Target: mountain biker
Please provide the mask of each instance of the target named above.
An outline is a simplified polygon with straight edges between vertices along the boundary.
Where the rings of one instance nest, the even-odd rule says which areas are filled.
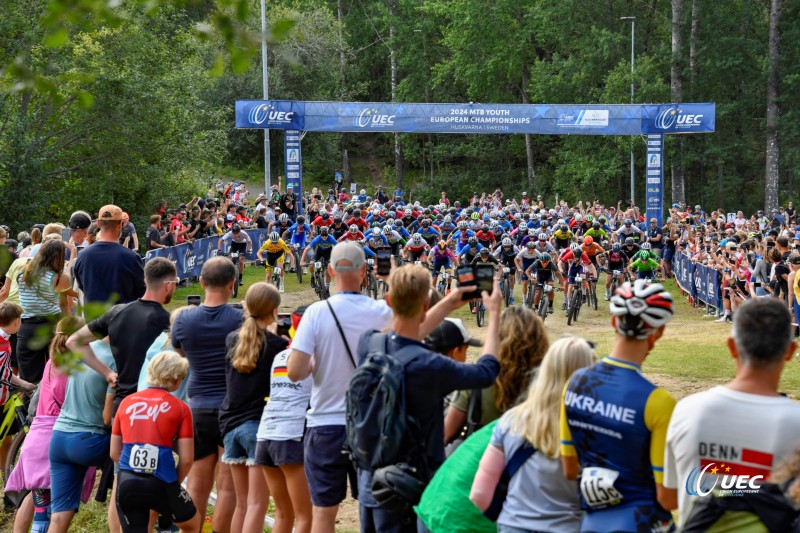
[[[587,255],[595,268],[598,269],[598,257],[602,257],[607,252],[590,236],[585,236],[583,239],[583,243],[581,246],[582,251]]]
[[[309,272],[313,281],[314,267],[314,261],[324,261],[329,264],[333,247],[337,244],[336,240],[330,233],[329,227],[320,227],[320,234],[313,239],[303,251],[301,259],[301,264],[309,264]],[[325,274],[326,278],[326,284],[330,284],[330,275],[326,270]]]
[[[333,223],[330,227],[330,234],[337,240],[345,234],[348,230],[348,226],[343,223],[341,214],[336,214],[333,218]]]
[[[557,251],[560,251],[569,247],[574,235],[566,223],[562,221],[558,224],[557,228],[552,235],[554,239],[554,245]]]
[[[616,331],[616,340],[610,354],[592,367],[576,371],[564,389],[561,411],[561,459],[565,478],[572,480],[580,478],[581,505],[586,512],[582,524],[582,531],[673,531],[672,517],[669,511],[677,507],[677,490],[663,487],[663,470],[667,429],[675,403],[674,398],[641,375],[641,365],[654,345],[663,335],[666,323],[671,319],[673,312],[672,296],[660,285],[638,280],[632,285],[627,283],[617,290],[611,301],[612,324]]]
[[[603,229],[601,224],[598,219],[592,222],[592,223],[590,228],[583,234],[584,238],[588,237],[592,237],[596,241],[608,240],[609,238],[607,232]]]
[[[277,221],[271,223],[268,229],[268,232],[277,231],[282,238],[286,238],[288,230],[291,226],[289,217],[286,213],[282,213],[278,216]]]
[[[470,237],[466,245],[458,249],[457,254],[461,264],[471,264],[474,259],[484,247],[478,242],[476,237]]]
[[[305,217],[302,215],[298,215],[295,223],[287,230],[290,235],[289,244],[293,245],[298,244],[300,248],[304,248],[310,239],[311,229],[309,225],[305,223]],[[282,236],[285,240],[286,236]]]
[[[341,236],[338,240],[338,242],[353,241],[364,241],[365,237],[363,233],[359,230],[359,227],[355,224],[351,224],[348,229],[348,231]]]
[[[272,232],[256,254],[258,259],[265,262],[265,282],[269,283],[274,268],[283,264],[287,257],[292,264],[294,263],[294,257],[292,251],[280,237],[277,232]],[[281,268],[280,275],[280,292],[284,293],[284,276],[285,272]],[[299,269],[299,264],[294,266]],[[266,252],[266,258],[263,256]]]
[[[623,254],[624,254],[629,264],[633,260],[640,250],[639,246],[635,242],[634,237],[626,237],[622,246],[621,250]]]
[[[425,218],[421,221],[420,228],[417,233],[419,233],[427,243],[429,246],[433,247],[437,241],[441,240],[441,234],[438,229],[432,226],[430,218]]]
[[[446,242],[442,240],[430,251],[426,261],[432,270],[432,276],[435,281],[438,276],[441,269],[444,268],[446,273],[450,275],[447,280],[447,291],[451,290],[452,278],[452,271],[454,266],[458,268],[458,260],[452,251],[447,247]]]
[[[252,250],[252,241],[250,237],[239,225],[234,223],[231,227],[231,230],[223,235],[219,240],[217,250],[219,252],[224,244],[230,241],[228,253],[239,253],[239,286],[243,285],[243,274],[245,266],[245,257],[250,254]]]
[[[515,259],[515,264],[521,275],[523,299],[526,298],[528,293],[529,277],[527,273],[528,268],[540,257],[540,253],[536,249],[536,245],[535,241],[528,241],[525,246],[521,248]]]
[[[496,238],[494,234],[490,229],[489,224],[483,224],[481,228],[475,235],[478,241],[483,247],[487,247],[493,249],[496,242]]]
[[[110,455],[118,463],[119,471],[116,503],[123,531],[147,531],[151,510],[167,516],[183,531],[197,531],[200,527],[200,518],[191,497],[180,484],[186,477],[192,464],[194,450],[192,416],[188,405],[169,393],[179,386],[188,368],[187,360],[174,352],[162,352],[153,359],[148,370],[148,381],[150,388],[130,395],[123,400],[113,422]],[[177,442],[178,463],[177,468],[171,450]]]
[[[566,271],[566,281],[564,309],[569,312],[571,304],[571,298],[575,283],[575,277],[579,274],[587,270],[591,273],[594,268],[588,256],[582,252],[581,246],[576,242],[570,245],[569,249],[565,251],[560,255],[559,259],[562,275]],[[588,289],[588,283],[585,278],[582,284]],[[596,277],[596,274],[591,277]]]
[[[618,285],[621,286],[624,282],[624,272],[628,262],[628,258],[622,251],[621,243],[615,242],[608,253],[607,260],[607,269],[605,301],[609,301],[611,295],[610,288],[614,270],[619,272],[618,279]]]
[[[365,235],[366,239],[366,245],[374,252],[381,248],[385,248],[389,247],[389,243],[387,238],[382,234],[382,229],[375,227]]]
[[[628,268],[631,274],[635,271],[639,280],[644,279],[654,279],[655,271],[659,268],[660,264],[658,261],[652,258],[649,251],[641,250],[633,261],[629,264]]]
[[[632,237],[636,241],[642,241],[644,238],[644,233],[638,226],[634,225],[632,219],[625,219],[623,226],[618,229],[615,233],[619,237],[620,242],[624,242],[628,237]]]
[[[552,261],[551,256],[548,252],[542,252],[539,256],[525,271],[525,275],[531,282],[535,282],[535,295],[533,305],[536,310],[543,292],[537,289],[547,284],[553,287],[557,277],[560,277],[560,273],[555,263]],[[549,300],[548,313],[552,315],[555,291],[551,290],[549,294]]]
[[[516,266],[515,259],[519,253],[519,249],[514,244],[510,238],[506,237],[501,241],[501,245],[495,250],[494,255],[504,267],[510,269],[508,275],[510,296],[509,301],[510,305],[514,305],[514,290],[516,275]]]
[[[389,246],[392,250],[392,254],[395,256],[400,256],[403,247],[407,242],[394,228],[394,226],[387,221],[387,224],[383,226],[382,230],[381,230],[384,237],[387,241]]]
[[[320,209],[318,216],[313,220],[312,225],[316,228],[318,233],[320,227],[328,227],[334,224],[334,219],[330,215],[326,209]]]
[[[366,231],[369,227],[369,223],[362,217],[362,213],[360,209],[355,209],[352,217],[345,222],[348,227],[354,224],[356,225],[359,231]]]
[[[430,250],[430,246],[427,244],[419,233],[415,233],[403,248],[403,254],[405,259],[410,262],[414,262],[419,261],[421,256]]]
[[[474,237],[475,233],[468,228],[468,223],[463,220],[458,222],[457,226],[457,230],[450,234],[447,240],[448,244],[453,241],[455,241],[457,246],[461,249],[466,245],[470,237]]]
[[[500,263],[496,257],[492,255],[488,248],[480,248],[478,255],[474,257],[470,264],[472,265],[481,264],[490,264],[494,265],[496,270],[498,268]]]

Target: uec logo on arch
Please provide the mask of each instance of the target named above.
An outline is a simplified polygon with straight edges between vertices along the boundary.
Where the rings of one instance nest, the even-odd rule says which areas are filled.
[[[660,112],[657,116],[655,122],[657,128],[665,130],[671,129],[673,126],[677,129],[687,129],[697,127],[702,124],[703,114],[689,114],[676,107],[668,107]]]
[[[290,123],[293,121],[295,112],[288,111],[290,112],[276,110],[275,105],[257,105],[251,109],[248,117],[251,123],[260,125],[265,122],[272,123]]]
[[[396,115],[380,114],[377,109],[364,108],[356,116],[354,122],[357,127],[364,128],[369,126],[376,127],[394,126]]]

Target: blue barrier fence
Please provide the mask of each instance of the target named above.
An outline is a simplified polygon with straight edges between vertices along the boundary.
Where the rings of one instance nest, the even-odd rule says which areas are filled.
[[[722,309],[721,276],[717,270],[706,266],[694,263],[685,255],[677,252],[674,257],[673,266],[676,282],[683,291],[690,295],[695,302],[700,302],[708,307],[712,307],[718,310]]]
[[[193,242],[147,252],[145,262],[155,257],[165,257],[175,264],[178,276],[181,280],[199,276],[204,262],[217,255],[217,249],[220,237],[214,237],[199,239]],[[262,229],[260,230],[245,230],[253,242],[251,254],[247,256],[247,260],[255,260],[257,250],[261,247],[268,237],[268,230]],[[229,244],[222,247],[222,251],[227,251]]]

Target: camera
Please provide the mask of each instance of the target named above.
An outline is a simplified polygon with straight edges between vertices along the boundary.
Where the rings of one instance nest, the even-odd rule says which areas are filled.
[[[492,292],[493,286],[493,281],[495,270],[493,264],[478,264],[461,266],[457,270],[457,276],[458,286],[466,286],[477,285],[477,290],[463,295],[461,299],[466,300],[480,298],[482,291]]]

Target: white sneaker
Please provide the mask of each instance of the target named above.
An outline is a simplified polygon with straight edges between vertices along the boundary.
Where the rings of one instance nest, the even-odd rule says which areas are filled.
[[[284,293],[285,291],[284,281],[285,280],[281,279],[279,291],[279,293]]]
[[[727,321],[728,317],[728,315],[722,315],[716,320],[714,321],[718,323],[723,323]]]

